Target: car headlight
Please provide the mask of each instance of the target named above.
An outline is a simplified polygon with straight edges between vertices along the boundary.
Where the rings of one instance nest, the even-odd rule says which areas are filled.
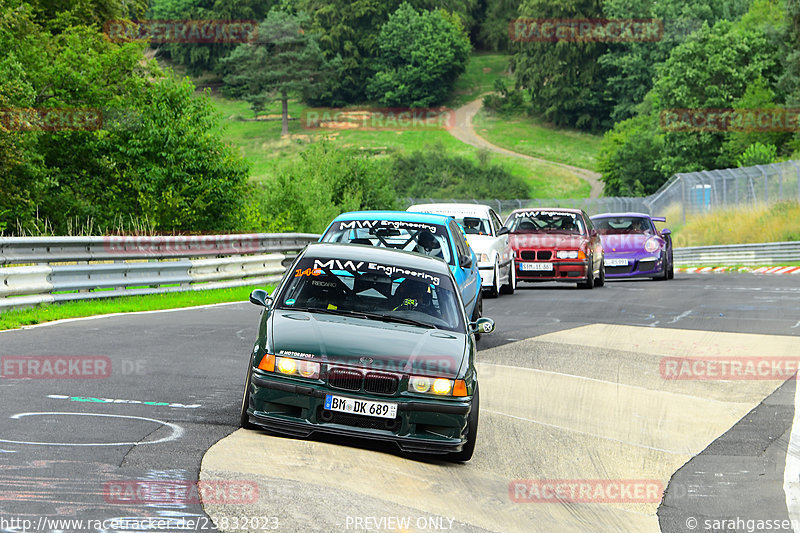
[[[482,253],[478,255],[478,261],[484,263],[489,262],[490,260],[488,255],[484,253]]]
[[[559,259],[577,259],[579,256],[579,251],[575,250],[561,250],[556,252],[556,257]]]
[[[660,248],[661,244],[659,240],[655,237],[652,237],[645,242],[645,249],[648,253],[652,253],[656,251]]]
[[[408,384],[408,391],[423,394],[430,394],[440,396],[466,396],[466,383],[462,380],[453,380],[442,378],[436,378],[421,376],[410,376]]]
[[[258,367],[259,369],[271,372],[275,372],[286,375],[297,376],[310,379],[319,379],[321,365],[316,362],[286,357],[277,357],[271,354],[266,354],[262,359]]]

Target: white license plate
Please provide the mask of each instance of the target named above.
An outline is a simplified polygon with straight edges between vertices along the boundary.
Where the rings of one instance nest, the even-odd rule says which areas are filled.
[[[325,399],[324,409],[328,410],[365,416],[371,416],[392,419],[396,417],[397,411],[397,404],[393,403],[379,402],[336,396],[328,394]]]
[[[520,264],[520,270],[527,271],[553,271],[553,263],[533,262],[524,262]]]
[[[605,258],[604,261],[604,265],[613,267],[618,266],[628,266],[628,258]]]

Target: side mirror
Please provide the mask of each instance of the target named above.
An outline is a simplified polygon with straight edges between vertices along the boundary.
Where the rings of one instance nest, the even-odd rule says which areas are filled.
[[[265,307],[269,307],[272,302],[272,299],[265,290],[261,289],[256,289],[251,292],[249,299],[251,303],[261,306]]]
[[[497,235],[500,236],[504,235],[509,234],[510,231],[509,228],[504,226],[505,227],[502,227],[497,231]]]
[[[597,230],[593,228],[592,230],[591,228],[590,235],[592,237],[596,237],[598,234]]]
[[[472,267],[473,263],[471,256],[469,255],[463,254],[459,259],[462,268],[466,269],[470,269]]]
[[[667,229],[669,228],[664,228],[661,232],[662,235],[665,236],[669,235],[671,234],[671,230]]]
[[[476,333],[485,334],[492,333],[495,329],[495,322],[490,318],[482,317],[474,322],[469,322],[469,328],[471,333]]]

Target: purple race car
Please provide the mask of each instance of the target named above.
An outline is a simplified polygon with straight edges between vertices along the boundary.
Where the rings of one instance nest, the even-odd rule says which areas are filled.
[[[590,217],[600,237],[605,254],[604,265],[607,279],[619,278],[650,277],[656,280],[672,279],[674,275],[672,241],[669,229],[664,229],[659,233],[653,222],[666,222],[665,217],[654,217],[640,213],[606,213]]]

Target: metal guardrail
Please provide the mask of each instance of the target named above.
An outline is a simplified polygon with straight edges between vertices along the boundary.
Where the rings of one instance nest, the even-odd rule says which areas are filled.
[[[0,267],[0,310],[48,302],[115,297],[125,295],[177,292],[263,284],[279,281],[285,270],[286,252],[295,252],[319,238],[317,234],[289,234],[220,235],[175,237],[63,237],[0,238],[0,265],[18,265]]]
[[[800,242],[779,242],[773,243],[726,245],[674,248],[673,253],[674,264],[678,266],[715,265],[779,265],[791,262],[800,262]]]

